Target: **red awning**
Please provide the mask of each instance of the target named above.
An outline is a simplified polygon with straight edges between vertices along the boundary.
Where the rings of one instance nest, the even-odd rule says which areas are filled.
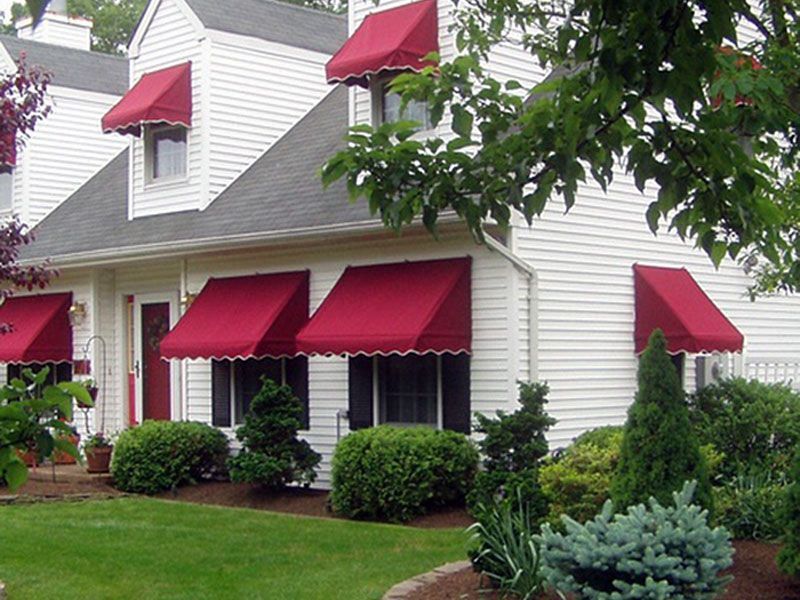
[[[9,325],[12,329],[10,333],[0,335],[0,363],[32,363],[73,361],[72,329],[69,318],[69,312],[72,302],[72,293],[53,294],[28,296],[14,296],[6,300],[0,307],[0,323]]]
[[[210,279],[175,327],[167,335],[160,344],[161,358],[222,359],[236,359],[290,356],[296,354],[295,335],[308,320],[309,304],[309,273],[297,272],[214,279]]]
[[[365,18],[356,31],[326,65],[327,83],[344,83],[349,86],[356,84],[366,88],[369,76],[381,73],[410,70],[419,72],[423,67],[434,64],[422,59],[430,53],[439,51],[438,36],[438,20],[436,0],[423,0],[395,8],[371,14]]]
[[[471,352],[471,258],[466,258],[376,265],[361,267],[348,267],[326,299],[297,337],[298,349],[301,353],[327,355],[377,355],[417,353],[450,353]]]
[[[686,269],[651,267],[636,264],[634,268],[636,310],[635,333],[635,346],[637,354],[643,351],[653,330],[660,327],[667,339],[667,348],[670,353],[738,352],[743,349],[744,337],[706,294]]]
[[[165,124],[191,126],[192,110],[191,63],[187,62],[176,66],[145,74],[111,110],[102,118],[102,126],[104,133],[117,132],[123,134],[140,135],[142,124]]]

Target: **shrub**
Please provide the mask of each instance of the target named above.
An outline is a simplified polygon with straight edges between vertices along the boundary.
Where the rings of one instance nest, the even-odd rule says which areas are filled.
[[[237,439],[242,442],[242,450],[228,461],[232,481],[258,484],[271,488],[279,488],[293,482],[308,486],[316,479],[316,469],[322,457],[312,449],[307,441],[298,439],[297,432],[302,425],[303,405],[288,386],[280,386],[273,381],[265,378],[261,389],[252,401],[244,423],[236,432]]]
[[[685,396],[676,370],[666,350],[666,340],[662,331],[657,329],[651,335],[648,345],[640,360],[638,375],[638,390],[634,401],[629,410],[623,437],[619,463],[612,481],[611,496],[619,507],[646,501],[651,495],[663,504],[669,502],[673,492],[681,489],[686,480],[698,481],[696,500],[702,506],[711,508],[712,500],[709,473],[696,436],[691,426]]]
[[[473,482],[478,462],[478,453],[472,442],[463,434],[420,427],[414,428],[397,428],[385,425],[353,432],[339,442],[333,458],[331,500],[334,511],[350,518],[386,520],[396,522],[404,522],[425,513],[431,507],[447,505],[462,501]]]
[[[604,427],[581,434],[571,446],[542,466],[539,473],[541,487],[549,503],[549,510],[547,521],[556,526],[561,523],[561,515],[567,515],[578,521],[588,520],[598,513],[609,498],[609,492],[613,475],[618,462],[623,433],[621,427]]]
[[[701,443],[712,443],[725,456],[720,472],[724,478],[729,479],[739,474],[750,475],[768,470],[773,473],[786,473],[791,463],[795,447],[800,443],[800,396],[787,386],[780,384],[768,384],[738,378],[719,382],[703,389],[689,398],[690,416]]]
[[[223,471],[228,452],[228,439],[222,432],[208,425],[195,422],[146,421],[139,426],[122,432],[116,442],[111,469],[115,487],[127,492],[153,494],[208,477]]]
[[[476,431],[485,435],[478,444],[483,458],[483,469],[476,478],[475,485],[468,497],[469,508],[476,516],[480,506],[489,507],[499,499],[516,497],[519,492],[534,518],[540,520],[547,514],[547,502],[539,486],[538,475],[539,462],[548,453],[548,445],[545,435],[547,431],[556,421],[543,410],[549,389],[545,383],[520,383],[520,408],[511,414],[498,410],[494,418],[478,414]]]
[[[740,475],[720,486],[715,488],[715,509],[718,523],[726,527],[736,539],[775,540],[781,537],[784,527],[781,512],[787,487],[784,477],[774,476],[767,472],[757,475]]]
[[[708,511],[690,503],[696,484],[686,483],[681,492],[673,494],[673,506],[665,508],[651,497],[649,507],[642,504],[629,507],[624,514],[613,514],[613,503],[608,500],[599,516],[583,525],[565,516],[566,534],[556,533],[547,524],[542,527],[542,546],[543,570],[550,584],[561,592],[569,592],[578,597],[593,600],[606,600],[626,598],[665,598],[710,599],[717,595],[727,581],[718,574],[731,565],[733,551],[727,530],[719,527],[712,530],[707,523]]]
[[[485,507],[480,510],[481,519],[469,528],[475,546],[469,553],[475,570],[487,576],[495,586],[524,600],[528,600],[541,592],[544,584],[544,580],[540,569],[541,564],[539,548],[534,538],[534,530],[532,524],[535,520],[530,513],[530,508],[521,500],[521,494],[517,494],[515,501],[496,504],[490,508]]]
[[[778,556],[778,566],[784,572],[793,576],[800,576],[800,446],[798,446],[791,472],[791,484],[786,491],[783,510],[781,516],[785,526],[784,546]]]

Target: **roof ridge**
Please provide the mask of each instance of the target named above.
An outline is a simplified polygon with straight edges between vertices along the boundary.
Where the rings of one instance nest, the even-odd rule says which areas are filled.
[[[299,11],[311,12],[318,15],[331,17],[340,20],[346,19],[347,15],[346,13],[337,13],[322,9],[296,4],[293,2],[285,0],[256,0],[256,1],[265,3],[278,5],[298,10]]]
[[[130,59],[126,56],[116,55],[92,50],[88,50],[30,39],[24,38],[9,34],[0,34],[0,43],[7,41],[23,44],[30,44],[63,51],[63,50],[88,54],[100,58],[104,58],[128,62]]]

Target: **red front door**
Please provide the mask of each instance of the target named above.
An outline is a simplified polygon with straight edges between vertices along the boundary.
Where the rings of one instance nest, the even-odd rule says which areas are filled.
[[[170,420],[171,416],[171,395],[170,366],[169,362],[161,359],[159,347],[161,341],[170,329],[170,303],[141,304],[142,392],[143,419]]]

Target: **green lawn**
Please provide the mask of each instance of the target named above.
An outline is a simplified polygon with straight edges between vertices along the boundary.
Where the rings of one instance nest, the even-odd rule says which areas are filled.
[[[151,499],[124,499],[98,502],[0,507],[0,578],[6,582],[12,600],[34,599],[183,598],[195,600],[204,598],[343,599],[378,598],[395,583],[443,563],[464,558],[465,533],[455,530],[425,530],[386,525],[289,516],[259,511],[175,503]]]

